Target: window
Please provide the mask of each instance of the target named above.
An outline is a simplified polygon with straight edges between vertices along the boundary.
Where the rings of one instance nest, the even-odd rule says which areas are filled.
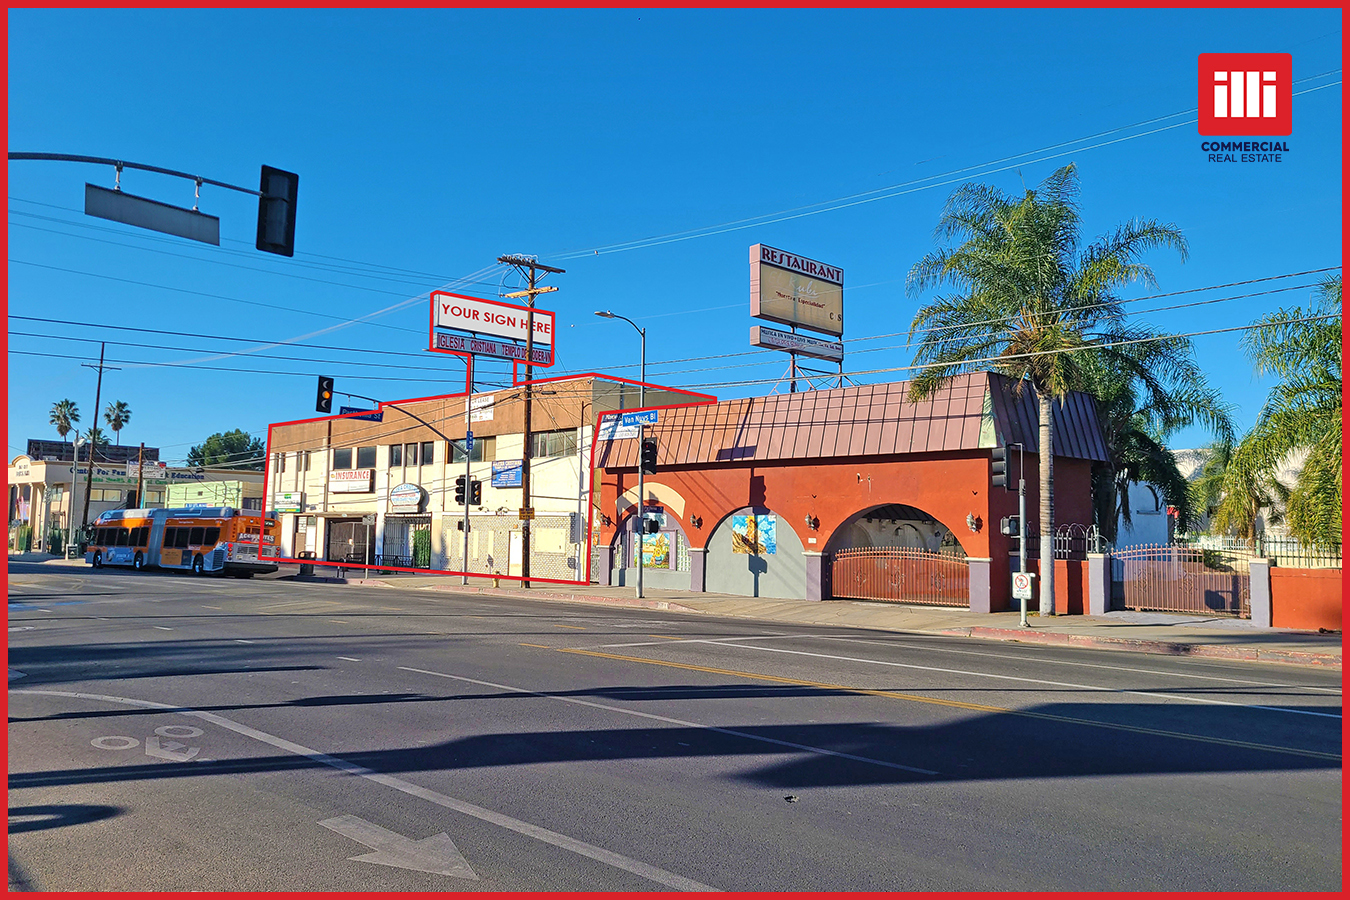
[[[116,531],[116,546],[128,546],[129,542],[129,529],[125,528],[118,528]]]
[[[495,437],[486,437],[484,438],[475,438],[470,455],[470,462],[484,462],[496,460],[495,449]],[[463,441],[451,441],[450,446],[451,456],[450,463],[464,463]]]
[[[164,491],[146,491],[146,502],[152,502],[163,503]]]
[[[311,451],[303,451],[301,454],[301,471],[309,471],[311,464]]]
[[[402,466],[403,462],[403,446],[400,444],[389,445],[389,466],[392,467]]]
[[[357,447],[356,454],[356,468],[360,469],[369,468],[374,468],[376,465],[376,446]]]
[[[333,449],[333,469],[352,469],[352,452],[351,448]]]
[[[162,546],[165,548],[170,548],[175,546],[177,528],[171,527],[166,527],[164,531],[164,536]]]
[[[203,543],[204,527],[192,527],[189,533],[188,543],[191,545],[200,545]]]
[[[148,526],[143,526],[136,530],[138,533],[136,537],[135,546],[144,548],[148,546],[148,542],[150,527]]]
[[[405,464],[409,466],[414,466],[418,465],[418,449],[419,445],[415,443],[409,443],[404,446],[404,450]]]
[[[421,443],[421,456],[420,465],[431,465],[434,461],[434,450],[435,442],[429,442]]]
[[[574,455],[577,451],[577,436],[575,430],[566,429],[553,431],[532,433],[532,458],[564,457]]]
[[[274,453],[276,471],[280,473],[286,471],[286,453]]]
[[[203,543],[207,545],[214,545],[218,542],[220,531],[219,527],[207,527],[205,531]]]
[[[189,544],[190,529],[186,527],[180,527],[176,529],[176,533],[174,546],[177,548],[187,548]]]

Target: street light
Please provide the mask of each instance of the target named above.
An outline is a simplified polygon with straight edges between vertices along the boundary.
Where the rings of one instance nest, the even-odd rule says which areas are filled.
[[[636,551],[637,577],[636,595],[639,599],[643,598],[643,571],[642,536],[645,532],[643,517],[643,509],[645,502],[645,485],[643,468],[639,460],[638,469],[638,495],[637,514],[638,536],[635,547]],[[620,319],[627,322],[639,333],[641,340],[640,375],[639,384],[639,407],[645,406],[645,330],[630,319],[607,310],[594,312],[597,316],[610,319]],[[640,436],[645,430],[645,424],[640,429]]]

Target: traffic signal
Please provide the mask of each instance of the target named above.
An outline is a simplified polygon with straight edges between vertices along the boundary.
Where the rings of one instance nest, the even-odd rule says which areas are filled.
[[[482,502],[482,482],[478,479],[473,479],[470,481],[469,504],[477,506],[481,506]]]
[[[466,476],[461,474],[456,479],[456,483],[455,503],[459,505],[466,505]]]
[[[1005,535],[1014,536],[1019,535],[1020,521],[1017,515],[1003,517],[1001,520],[1001,533]]]
[[[1006,489],[1012,489],[1008,475],[1008,448],[1004,446],[993,448],[991,470],[993,487],[1002,487]]]
[[[643,532],[649,534],[654,534],[659,533],[660,527],[659,522],[653,518],[644,518]]]
[[[643,438],[641,442],[641,470],[643,474],[655,474],[657,470],[657,442],[655,438]]]
[[[296,203],[299,175],[264,165],[261,169],[260,190],[256,246],[259,250],[289,257],[293,256],[296,219]]]
[[[334,378],[319,375],[318,380],[316,402],[316,411],[323,413],[331,413],[334,388]]]

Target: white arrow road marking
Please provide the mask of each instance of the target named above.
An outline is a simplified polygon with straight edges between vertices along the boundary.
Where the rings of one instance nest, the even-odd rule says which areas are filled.
[[[151,736],[146,739],[145,751],[148,756],[165,759],[176,762],[186,762],[199,754],[200,748],[195,747],[187,748],[184,744],[171,740],[162,743],[159,737]]]
[[[650,880],[674,890],[715,892],[719,889],[570,837],[434,791],[393,776],[377,772],[343,759],[325,754],[212,713],[165,703],[104,695],[32,689],[14,689],[11,694],[52,696],[120,704],[139,708],[169,711],[211,723],[282,750],[366,779],[445,808],[450,809]]]
[[[26,677],[26,673],[21,672],[13,669],[8,669],[8,681],[14,681],[21,678]]]
[[[479,879],[447,834],[442,833],[417,841],[407,838],[355,816],[347,815],[322,821],[318,824],[368,847],[375,852],[348,858],[353,860],[473,880]]]

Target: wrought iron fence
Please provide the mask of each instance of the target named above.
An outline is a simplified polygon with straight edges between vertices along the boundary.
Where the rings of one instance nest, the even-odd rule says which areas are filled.
[[[1112,544],[1102,536],[1096,525],[1065,524],[1057,527],[1054,536],[1054,558],[1082,560],[1090,553],[1112,553]],[[1029,522],[1027,528],[1027,554],[1029,558],[1038,558],[1040,550],[1040,537],[1035,527]],[[1016,555],[1016,540],[1014,536],[1012,553]]]
[[[964,556],[903,547],[844,548],[833,553],[831,573],[831,593],[836,598],[900,602],[939,606],[969,607],[969,563]]]
[[[1290,568],[1342,568],[1342,548],[1340,544],[1317,546],[1307,545],[1292,537],[1260,534],[1253,540],[1229,536],[1215,536],[1205,535],[1178,538],[1174,543],[1183,546],[1203,549],[1234,560],[1269,559],[1274,566]]]
[[[1250,577],[1247,563],[1250,558],[1234,554],[1230,551],[1173,545],[1157,545],[1130,548],[1112,554],[1113,580],[1122,586],[1120,605],[1131,610],[1250,617]]]

